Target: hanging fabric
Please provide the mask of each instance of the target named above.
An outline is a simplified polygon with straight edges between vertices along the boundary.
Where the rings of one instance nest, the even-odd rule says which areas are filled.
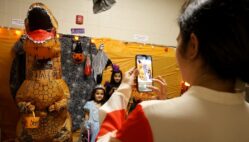
[[[84,75],[86,76],[90,76],[91,74],[91,61],[89,53],[86,58],[86,61],[84,71]]]
[[[96,14],[107,10],[111,8],[116,2],[115,0],[93,0],[93,10],[94,14]]]

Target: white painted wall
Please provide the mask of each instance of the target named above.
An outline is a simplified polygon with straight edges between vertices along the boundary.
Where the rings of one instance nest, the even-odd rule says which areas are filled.
[[[181,6],[183,0],[116,0],[117,2],[110,10],[97,14],[93,14],[93,9],[92,11],[93,4],[92,0],[39,0],[48,6],[54,14],[57,19],[59,23],[59,33],[71,34],[71,28],[85,28],[85,36],[96,37],[105,37],[112,38],[120,40],[129,41],[136,41],[134,38],[134,34],[144,35],[149,37],[146,43],[173,46],[177,45],[176,44],[176,37],[178,33],[178,28],[176,19],[179,14],[179,10]],[[30,4],[37,1],[31,0],[0,0],[0,26],[14,27],[21,28],[10,23],[12,19],[24,19],[26,15],[27,10]],[[84,15],[84,25],[75,25],[75,17],[77,14]]]

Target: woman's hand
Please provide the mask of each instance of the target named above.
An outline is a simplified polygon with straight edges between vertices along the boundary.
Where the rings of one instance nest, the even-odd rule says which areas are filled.
[[[157,98],[161,100],[166,99],[167,99],[167,84],[165,80],[160,76],[156,77],[158,78],[153,78],[153,81],[158,84],[159,84],[159,87],[153,86],[148,86],[148,88],[152,89],[154,93],[155,92],[157,94]]]
[[[134,84],[134,80],[135,78],[138,74],[138,70],[134,67],[132,67],[132,68],[125,72],[124,78],[123,78],[122,82],[124,83],[128,83],[129,85],[133,85]]]

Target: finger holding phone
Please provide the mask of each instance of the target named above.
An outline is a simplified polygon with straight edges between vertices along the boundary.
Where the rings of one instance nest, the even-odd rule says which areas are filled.
[[[153,82],[156,82],[154,83],[159,84],[159,87],[153,86],[148,86],[148,88],[152,89],[154,93],[155,92],[157,95],[157,99],[164,100],[162,99],[167,99],[167,84],[165,80],[160,76],[159,76],[155,78],[153,78]]]
[[[154,92],[157,94],[157,98],[160,99],[166,99],[167,97],[167,90],[166,88],[167,84],[165,80],[160,76],[155,78],[153,78],[152,63],[152,57],[149,55],[136,55],[136,66],[138,71],[137,82],[137,88],[139,92]],[[159,84],[159,87],[153,86],[153,82],[156,82],[154,83]]]

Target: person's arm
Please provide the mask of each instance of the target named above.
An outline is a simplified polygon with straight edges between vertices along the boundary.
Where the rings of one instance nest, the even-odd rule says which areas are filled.
[[[111,87],[109,94],[110,96],[114,93],[113,92],[117,90],[117,88],[115,87]]]
[[[84,115],[83,119],[84,125],[87,129],[90,129],[91,124],[90,117],[90,112],[91,114],[90,110],[91,112],[90,106],[91,108],[90,103],[91,102],[86,102],[86,103],[83,108]]]
[[[125,76],[120,86],[114,93],[108,101],[101,107],[99,111],[100,117],[100,130],[97,139],[98,142],[114,142],[121,141],[125,142],[127,141],[132,142],[141,141],[145,142],[149,142],[153,141],[153,137],[151,129],[148,121],[141,105],[138,105],[128,117],[126,120],[126,110],[131,93],[131,85],[134,79],[135,73],[129,74],[130,70],[129,72],[126,72]],[[159,87],[164,87],[167,85],[162,85]],[[164,90],[160,88],[159,90]]]
[[[99,133],[98,138],[105,135],[109,135],[109,139],[112,134],[112,133],[121,128],[123,122],[125,121],[126,117],[126,110],[129,100],[131,93],[131,84],[133,83],[135,74],[134,71],[134,69],[130,69],[130,70],[126,72],[121,84],[119,87],[106,103],[99,109],[100,129]],[[101,141],[101,139],[98,140]]]
[[[118,130],[115,137],[116,138],[123,142],[140,142],[138,141],[145,142],[152,142],[153,140],[153,136],[151,128],[149,122],[143,109],[142,105],[139,104],[129,115],[126,121],[124,121],[121,128],[119,129]]]
[[[113,107],[114,106],[109,106],[109,108],[106,106],[111,105],[114,105],[110,103],[113,102],[119,101],[116,98],[121,99],[117,97],[112,97],[109,99],[115,99],[115,101],[109,101],[108,100],[109,104],[105,104],[106,108],[101,108],[102,114],[104,113],[105,118],[102,122],[99,133],[97,139],[98,142],[109,142],[136,142],[140,141],[147,142],[151,142],[153,141],[153,137],[149,122],[148,121],[141,105],[140,104],[133,110],[131,114],[130,113],[128,117],[126,120],[126,115],[125,108],[118,109],[111,111],[106,111],[109,109]],[[123,104],[126,104],[126,101],[123,101]],[[119,107],[123,106],[120,103]],[[118,105],[116,105],[117,109]],[[117,95],[116,93],[115,96]]]
[[[88,108],[84,108],[83,110],[84,114],[84,119],[85,121],[89,120],[90,116],[89,117],[90,113],[90,110]]]

